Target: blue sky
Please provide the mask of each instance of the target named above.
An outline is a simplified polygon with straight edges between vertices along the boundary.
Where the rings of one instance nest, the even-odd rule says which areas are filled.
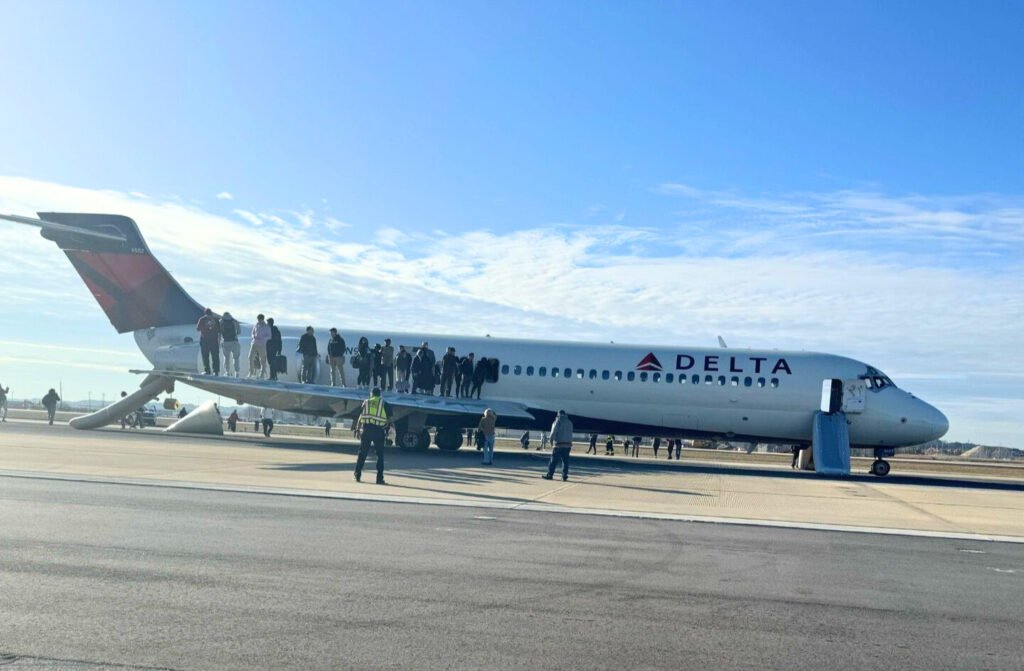
[[[1021,355],[1024,218],[1024,48],[1019,37],[1024,11],[1020,3],[580,3],[81,3],[7,2],[0,36],[0,211],[117,209],[136,218],[157,254],[200,300],[247,315],[270,304],[287,320],[382,325],[373,305],[405,328],[657,343],[710,344],[719,333],[737,345],[819,349],[869,360],[951,415],[950,437],[1024,446],[1015,418],[1024,412],[1024,360]],[[109,396],[133,381],[121,372],[131,339],[116,336],[61,256],[26,229],[0,224],[0,278],[9,296],[0,379],[22,396],[58,374],[76,398],[83,387]]]

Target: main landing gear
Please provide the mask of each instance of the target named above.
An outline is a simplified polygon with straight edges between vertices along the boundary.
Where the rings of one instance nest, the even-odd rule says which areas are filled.
[[[419,426],[405,418],[396,422],[395,427],[396,443],[399,448],[406,451],[423,451],[429,449],[430,443],[430,434],[427,428],[423,427],[422,420],[418,421]]]
[[[442,427],[438,427],[435,433],[435,437],[434,441],[440,450],[445,451],[456,451],[463,445],[463,430],[456,428]]]
[[[882,458],[891,454],[891,450],[875,449],[875,459],[870,468],[870,474],[880,477],[884,477],[888,475],[891,469],[889,462]]]

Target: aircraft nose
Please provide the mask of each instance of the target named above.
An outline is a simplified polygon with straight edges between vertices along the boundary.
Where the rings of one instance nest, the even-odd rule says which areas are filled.
[[[916,413],[916,423],[926,435],[921,442],[926,442],[940,438],[945,435],[949,428],[949,422],[947,417],[943,413],[933,406],[922,401],[918,401],[919,407]]]

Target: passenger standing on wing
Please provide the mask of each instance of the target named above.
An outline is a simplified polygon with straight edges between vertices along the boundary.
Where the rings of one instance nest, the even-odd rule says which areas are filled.
[[[5,422],[7,421],[8,407],[8,395],[10,391],[9,387],[5,389],[0,383],[0,421]]]
[[[238,339],[240,332],[240,326],[238,321],[234,319],[230,312],[225,311],[220,321],[221,323],[222,346],[224,361],[224,365],[223,369],[226,376],[231,376],[238,377],[240,370],[240,347]]]
[[[376,343],[371,353],[372,367],[372,384],[376,387],[381,386],[381,380],[384,374],[383,370],[382,353],[382,344]]]
[[[273,318],[270,318],[266,320],[270,331],[270,335],[265,347],[266,350],[267,368],[271,380],[277,380],[278,373],[286,373],[286,366],[282,365],[283,340],[280,330],[275,324]]]
[[[251,329],[251,343],[249,357],[249,377],[256,377],[263,379],[265,371],[269,371],[271,379],[276,379],[273,369],[268,366],[268,342],[271,338],[271,326],[266,322],[263,314],[258,314],[256,323]]]
[[[327,344],[327,351],[326,362],[329,364],[331,384],[333,386],[346,386],[344,369],[346,346],[345,340],[341,337],[336,328],[330,328],[330,338]]]
[[[412,369],[412,389],[413,393],[427,393],[428,379],[432,379],[433,373],[433,365],[427,356],[425,348],[419,348],[412,360],[411,371]]]
[[[369,388],[372,369],[372,362],[370,356],[370,350],[368,340],[365,336],[359,338],[357,346],[357,352],[354,356],[354,364],[358,370],[357,381],[357,387],[362,388]]]
[[[46,408],[48,415],[48,420],[49,426],[53,424],[58,404],[61,400],[59,396],[53,388],[50,388],[48,392],[41,400],[42,405]]]
[[[489,367],[489,363],[487,357],[482,357],[475,366],[472,378],[472,386],[470,394],[471,399],[475,393],[477,399],[481,398],[482,387],[486,378]]]
[[[639,436],[634,436],[633,439],[632,456],[635,458],[639,458],[639,450],[642,443],[642,438]]]
[[[384,448],[386,436],[385,428],[389,423],[391,415],[391,410],[381,397],[381,389],[374,387],[368,400],[363,402],[360,415],[357,421],[362,434],[354,475],[356,482],[361,481],[361,475],[369,449],[373,447],[375,451],[377,462],[377,476],[376,483],[382,485],[387,484],[384,480]]]
[[[455,347],[449,346],[446,353],[442,358],[441,365],[441,395],[449,398],[452,394],[452,388],[457,367],[458,367],[458,358],[455,353]]]
[[[403,344],[399,349],[396,359],[396,366],[398,378],[398,391],[405,393],[410,393],[410,375],[412,364],[412,357]]]
[[[496,413],[488,407],[485,411],[478,425],[478,431],[483,435],[483,458],[482,463],[490,466],[493,462],[493,454],[495,442],[495,438],[496,422],[497,418]]]
[[[567,482],[569,473],[569,454],[571,450],[573,437],[573,424],[563,409],[559,411],[551,427],[551,439],[554,446],[549,464],[547,473],[541,477],[551,481],[559,461],[562,465],[562,480]]]
[[[382,389],[390,391],[394,390],[394,378],[395,356],[394,348],[390,338],[385,338],[384,345],[381,350],[381,363],[383,370],[383,376],[381,382]]]
[[[596,433],[591,433],[589,437],[589,445],[587,455],[593,453],[596,457],[597,451],[597,441],[598,437]]]
[[[211,375],[211,358],[213,374],[219,376],[220,368],[220,359],[219,346],[221,327],[219,319],[215,316],[210,308],[206,308],[204,314],[197,322],[196,329],[200,334],[200,348],[205,374]]]
[[[437,363],[435,353],[430,349],[427,341],[424,341],[421,346],[420,351],[423,352],[427,364],[424,364],[424,389],[429,395],[433,395],[434,391],[434,387],[439,383],[435,376],[435,367]]]
[[[304,383],[311,384],[315,382],[316,365],[318,361],[318,350],[313,327],[307,326],[306,331],[300,338],[296,351],[302,355],[302,368],[300,376],[300,381]]]
[[[474,353],[470,352],[467,356],[460,360],[459,367],[461,375],[461,397],[466,398],[470,397],[475,361],[474,363]]]

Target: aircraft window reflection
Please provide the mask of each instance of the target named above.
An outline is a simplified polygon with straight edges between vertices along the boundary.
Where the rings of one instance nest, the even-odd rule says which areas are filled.
[[[721,386],[725,386],[726,382],[726,377],[724,376],[719,376],[718,379],[718,384]]]
[[[560,369],[553,367],[551,370],[551,377],[554,378],[560,377],[559,376]]]
[[[509,372],[509,367],[506,363],[504,366],[503,364],[501,371],[503,375],[507,375]]]
[[[752,378],[748,376],[744,378],[744,386],[747,387],[751,387],[753,382]]]
[[[672,373],[669,373],[665,374],[665,379],[666,383],[672,383],[674,379],[674,375]]]
[[[661,373],[655,371],[652,375],[652,381],[655,382],[660,382],[661,377]]]
[[[593,380],[597,378],[597,372],[594,368],[589,371],[589,376],[588,374],[589,379]]]
[[[578,379],[583,379],[584,377],[585,371],[582,369],[577,369],[577,371],[576,375]]]
[[[711,375],[706,375],[705,378],[705,385],[709,385],[713,384],[713,376]]]
[[[623,380],[623,376],[622,371],[615,371],[613,376],[614,380],[619,381]]]
[[[739,384],[739,378],[735,376],[732,376],[730,380],[730,385],[733,386],[738,386]]]
[[[522,372],[522,366],[520,365],[516,365],[515,367],[514,365],[513,373],[516,375],[520,375]]]
[[[642,382],[646,382],[648,378],[648,373],[646,372],[641,372],[640,375],[640,381]]]
[[[609,380],[610,376],[610,372],[606,370],[602,371],[602,379],[605,380]]]
[[[760,388],[764,388],[766,384],[765,378],[761,377],[760,376],[757,380],[757,387]]]
[[[634,381],[635,377],[635,372],[631,371],[627,373],[627,381],[631,381],[630,382]]]
[[[678,380],[679,384],[686,384],[687,380],[687,376],[684,374],[680,374]]]
[[[779,385],[779,379],[777,378],[772,378],[770,384],[771,388],[777,388]]]
[[[545,367],[540,367],[538,371],[538,375],[541,377],[546,377],[547,373],[547,368]]]
[[[534,367],[529,365],[526,369],[526,375],[529,376],[533,376],[534,372]]]

